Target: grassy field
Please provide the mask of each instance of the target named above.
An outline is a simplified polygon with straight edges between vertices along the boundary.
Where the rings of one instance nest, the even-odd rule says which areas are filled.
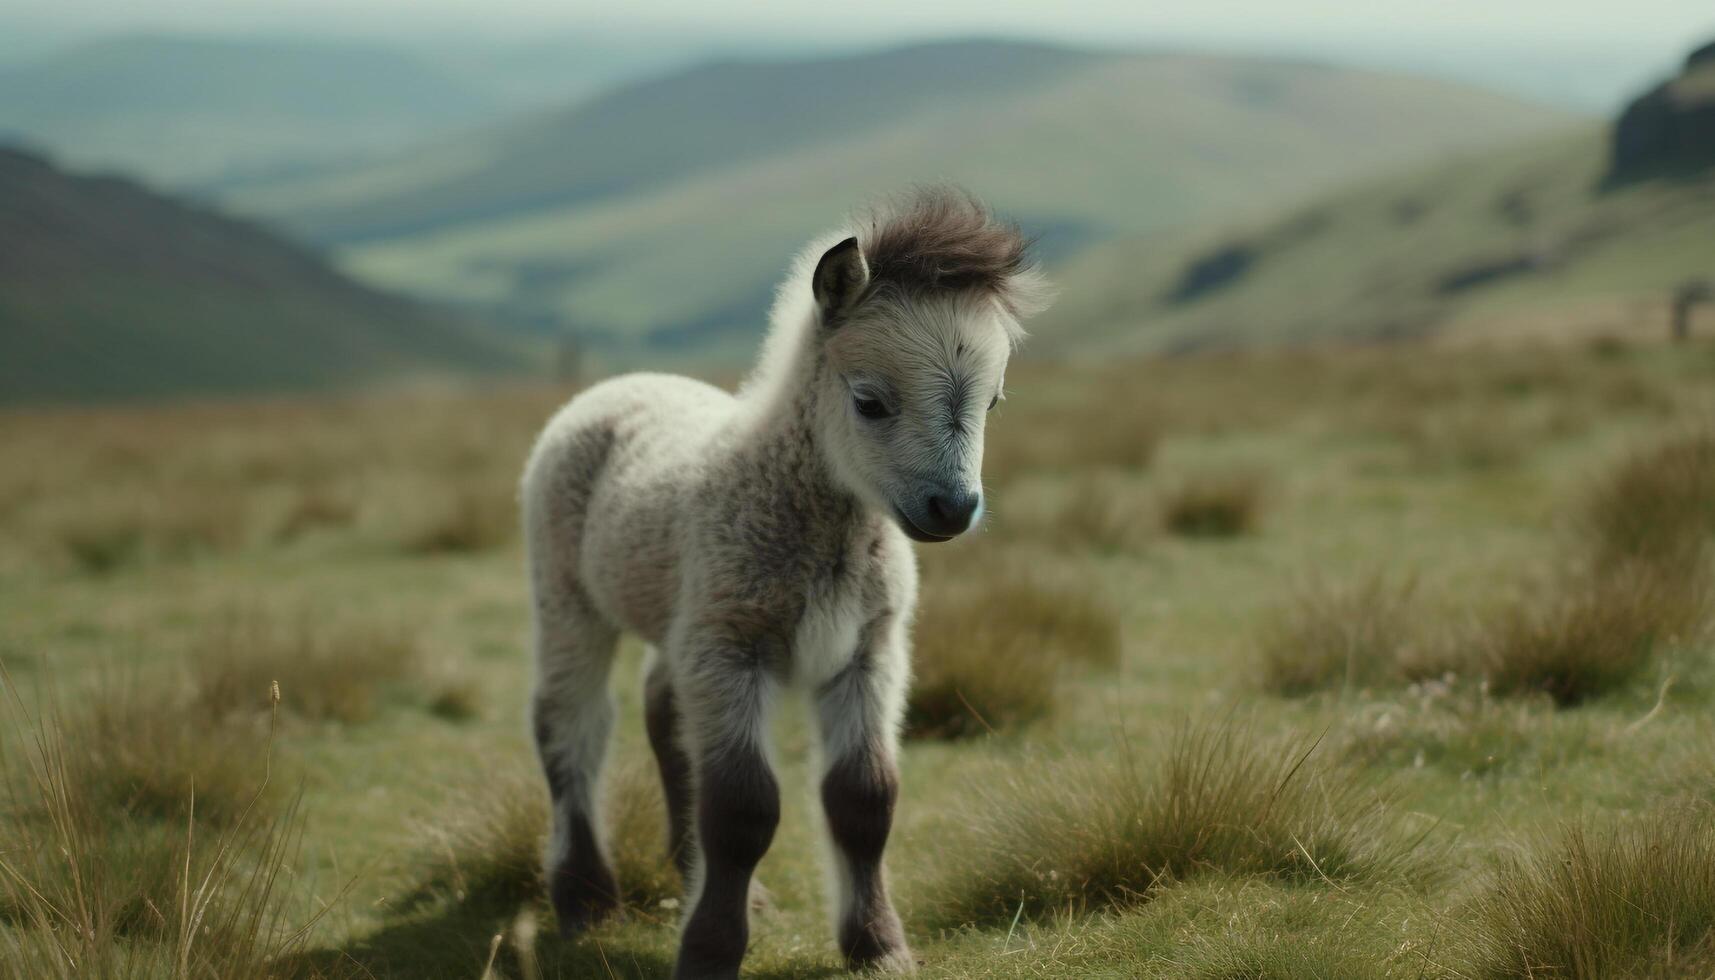
[[[1715,349],[1608,342],[1492,350],[1392,347],[1114,362],[1100,368],[1020,363],[989,431],[992,514],[980,534],[921,553],[925,585],[901,804],[889,859],[908,928],[927,977],[1703,977],[1715,972],[1715,723],[1707,586],[1715,517]],[[641,725],[637,647],[623,655],[620,732],[608,795],[628,915],[570,944],[557,940],[534,875],[546,807],[524,725],[527,620],[512,489],[528,440],[565,391],[504,389],[446,394],[0,414],[0,659],[6,677],[0,714],[0,972],[8,976],[659,977],[670,972],[678,907]],[[820,832],[803,713],[789,710],[779,726],[785,819],[760,873],[773,899],[755,918],[747,973],[761,977],[837,976],[821,886]]]

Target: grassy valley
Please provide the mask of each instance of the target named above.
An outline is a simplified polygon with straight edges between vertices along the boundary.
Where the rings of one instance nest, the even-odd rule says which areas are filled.
[[[1051,259],[1112,236],[1181,226],[1219,214],[1266,207],[1375,169],[1555,128],[1567,121],[1561,113],[1449,84],[1323,66],[1207,56],[1079,51],[1018,44],[966,42],[792,63],[714,65],[614,92],[559,117],[545,116],[342,175],[235,190],[230,203],[341,247],[341,263],[370,282],[499,310],[549,329],[569,331],[617,356],[734,359],[757,338],[772,288],[793,249],[840,218],[839,208],[918,180],[956,178],[1040,234]]]
[[[958,177],[1042,233],[1061,295],[1013,363],[986,430],[983,523],[952,543],[916,547],[921,575],[889,884],[925,980],[1139,978],[1146,980],[1670,980],[1715,976],[1715,311],[1706,303],[1683,342],[1668,341],[1668,293],[1714,275],[1715,48],[1633,106],[1616,134],[1586,121],[1438,83],[1300,64],[982,44],[788,63],[711,65],[359,170],[235,184],[235,201],[336,249],[332,261],[250,221],[0,149],[0,977],[201,980],[514,980],[669,977],[685,908],[642,714],[643,648],[628,638],[613,669],[618,722],[600,800],[624,913],[575,939],[559,938],[540,872],[549,810],[525,716],[533,669],[516,480],[541,425],[579,386],[516,377],[532,358],[492,332],[372,285],[380,282],[577,335],[608,358],[696,359],[709,376],[754,351],[760,308],[788,253],[853,197],[924,177]],[[773,720],[783,819],[765,860],[743,975],[765,980],[846,975],[830,933],[813,715],[790,697]],[[887,78],[875,89],[842,77],[855,63]]]
[[[313,254],[254,226],[160,196],[124,179],[73,176],[30,154],[0,149],[0,401],[6,403],[246,393],[513,371],[529,363],[522,350],[476,325],[350,281]]]

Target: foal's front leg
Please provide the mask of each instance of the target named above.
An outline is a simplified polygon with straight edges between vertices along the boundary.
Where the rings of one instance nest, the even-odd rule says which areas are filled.
[[[675,979],[736,978],[748,943],[748,899],[753,872],[770,845],[780,817],[779,788],[765,753],[766,722],[776,687],[755,655],[718,653],[706,655],[682,673],[678,694],[695,782],[695,862],[690,889],[693,904],[683,929]]]
[[[851,968],[877,967],[889,972],[909,972],[916,967],[900,920],[891,903],[882,859],[898,794],[897,733],[903,690],[904,650],[902,642],[859,651],[854,663],[817,692],[816,704],[826,766],[820,792],[835,853],[838,880],[837,941]]]

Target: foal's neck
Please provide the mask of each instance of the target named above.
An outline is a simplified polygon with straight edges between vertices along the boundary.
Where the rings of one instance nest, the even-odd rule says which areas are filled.
[[[818,348],[807,340],[782,367],[781,376],[763,379],[752,408],[753,414],[748,431],[735,450],[766,485],[803,503],[818,503],[827,509],[848,510],[855,519],[864,509],[854,496],[833,477],[815,422],[815,392],[826,368]]]

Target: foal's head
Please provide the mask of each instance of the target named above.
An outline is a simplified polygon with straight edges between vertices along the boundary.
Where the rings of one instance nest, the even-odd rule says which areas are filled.
[[[1027,243],[1015,227],[995,221],[977,201],[956,191],[924,191],[902,206],[863,222],[857,236],[840,241],[821,256],[811,281],[824,356],[814,392],[816,424],[838,478],[862,498],[891,513],[908,536],[920,541],[946,541],[976,524],[982,512],[981,470],[985,415],[1002,397],[1003,376],[1012,347],[1022,334],[1019,320],[1043,307],[1044,283],[1025,255]]]

